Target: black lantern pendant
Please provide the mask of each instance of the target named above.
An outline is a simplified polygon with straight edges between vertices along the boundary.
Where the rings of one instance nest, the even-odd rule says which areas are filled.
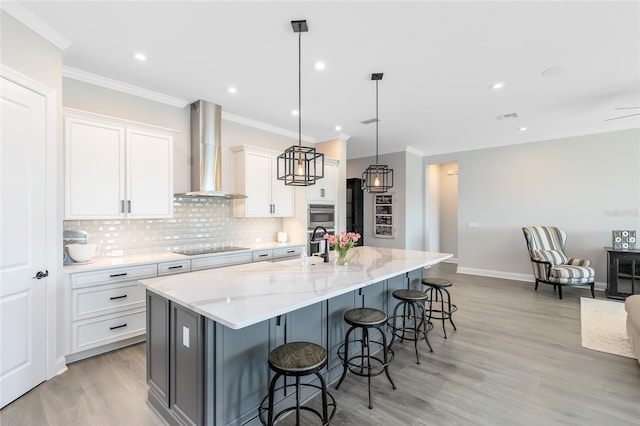
[[[376,160],[376,164],[369,166],[362,174],[362,181],[363,179],[362,189],[366,189],[369,193],[382,193],[386,192],[393,187],[393,169],[388,168],[388,166],[378,164],[378,98],[378,82],[383,78],[383,73],[373,73],[370,79],[376,82]]]
[[[301,32],[308,32],[308,27],[305,19],[296,21],[291,21],[293,31],[299,35],[299,44],[298,55],[299,59],[298,74],[298,124],[299,136],[298,145],[293,145],[278,156],[277,167],[277,178],[284,181],[285,185],[300,186],[307,186],[314,185],[317,180],[324,177],[324,154],[317,153],[315,148],[301,146],[301,119],[302,115],[301,108]]]

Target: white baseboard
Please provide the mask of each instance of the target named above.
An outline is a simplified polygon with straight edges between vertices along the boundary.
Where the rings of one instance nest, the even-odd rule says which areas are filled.
[[[470,268],[462,267],[458,266],[457,273],[497,278],[528,282],[534,283],[535,281],[533,274],[526,274],[506,272],[502,271],[486,270],[474,268]],[[599,282],[595,282],[594,289],[600,291],[604,291],[606,288],[606,283]]]
[[[67,371],[68,368],[67,368],[64,356],[57,358],[55,367],[56,375],[59,375]]]

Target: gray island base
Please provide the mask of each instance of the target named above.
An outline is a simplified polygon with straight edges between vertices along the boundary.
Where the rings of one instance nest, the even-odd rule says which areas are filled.
[[[267,361],[269,352],[279,345],[294,341],[309,341],[325,347],[330,358],[323,374],[328,383],[337,380],[342,372],[342,365],[336,351],[342,343],[347,328],[343,318],[344,312],[355,307],[369,307],[391,312],[395,304],[390,292],[402,288],[421,288],[423,268],[449,258],[451,254],[366,247],[356,247],[349,252],[349,266],[340,266],[311,257],[309,267],[302,267],[298,259],[278,262],[260,262],[140,281],[147,290],[147,361],[148,403],[168,424],[225,425],[259,425],[258,406],[267,392],[271,374]],[[276,394],[277,411],[294,403],[292,395]]]

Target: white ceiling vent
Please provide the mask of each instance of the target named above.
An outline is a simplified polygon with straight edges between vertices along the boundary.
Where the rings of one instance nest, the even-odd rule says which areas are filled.
[[[497,120],[510,119],[517,118],[519,117],[518,113],[514,112],[512,113],[508,113],[494,116]]]
[[[369,124],[374,123],[378,121],[379,122],[380,120],[375,118],[371,118],[366,120],[361,121],[362,124]]]

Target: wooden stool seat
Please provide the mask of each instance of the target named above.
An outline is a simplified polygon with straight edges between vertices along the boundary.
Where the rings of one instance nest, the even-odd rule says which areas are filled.
[[[435,288],[443,288],[450,287],[452,286],[452,282],[450,280],[441,278],[425,278],[421,281],[423,285]]]
[[[373,326],[385,323],[387,319],[387,315],[382,311],[376,309],[366,308],[357,308],[347,311],[344,315],[344,319],[349,325],[364,326]]]
[[[401,289],[393,291],[392,296],[397,299],[401,300],[414,301],[419,301],[427,299],[427,294],[421,291],[409,289]]]
[[[290,342],[277,347],[269,353],[268,362],[269,368],[276,373],[270,382],[269,393],[262,401],[259,408],[259,418],[262,424],[272,426],[278,418],[291,411],[295,411],[296,425],[301,425],[301,410],[315,414],[321,421],[323,425],[329,425],[336,411],[336,403],[334,398],[327,390],[326,383],[320,371],[327,363],[327,352],[323,347],[311,342]],[[314,388],[320,391],[322,401],[321,412],[313,408],[300,405],[302,387],[309,388]],[[290,387],[295,387],[295,404],[283,409],[279,413],[274,412],[275,394],[283,390],[285,395],[289,395],[286,389]],[[310,382],[302,384],[300,377],[314,375],[318,378],[319,385]],[[280,377],[284,377],[284,384],[279,387],[275,386]],[[296,382],[288,384],[286,377],[294,377]]]
[[[269,355],[268,361],[270,367],[277,371],[283,372],[298,373],[312,370],[320,368],[327,362],[327,353],[324,348],[314,343],[306,342],[292,342],[276,347]]]

